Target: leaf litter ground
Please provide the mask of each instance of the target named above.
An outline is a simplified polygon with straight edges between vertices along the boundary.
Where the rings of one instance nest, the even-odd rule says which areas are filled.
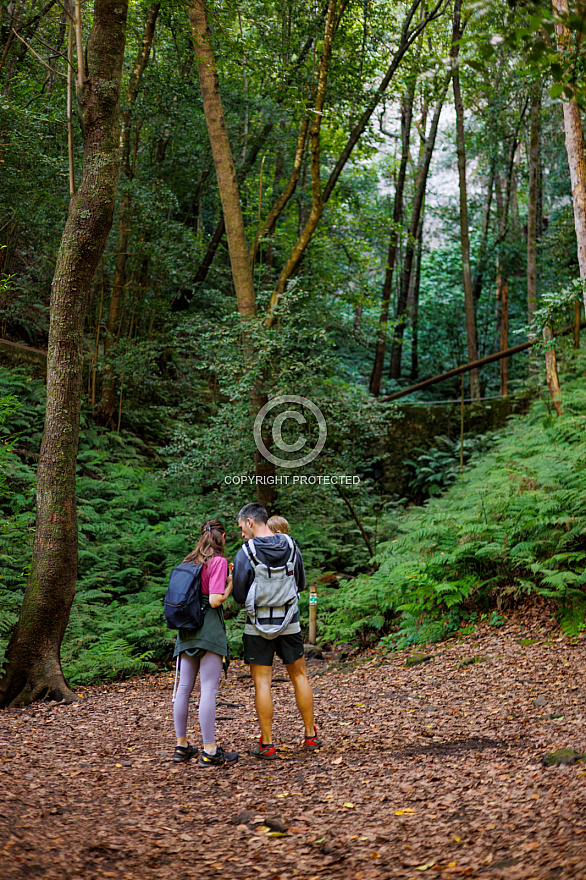
[[[279,759],[265,763],[247,755],[257,737],[251,681],[243,664],[234,662],[219,692],[218,739],[225,747],[238,749],[242,758],[234,768],[199,769],[195,760],[180,766],[170,762],[174,744],[171,704],[172,678],[170,672],[83,690],[84,700],[74,705],[43,704],[0,713],[1,776],[0,825],[0,877],[4,880],[38,878],[149,880],[156,878],[268,878],[272,880],[311,880],[439,877],[516,878],[586,878],[586,765],[542,767],[544,753],[566,747],[585,752],[586,640],[572,644],[535,611],[511,620],[501,628],[480,627],[472,634],[433,646],[425,657],[409,652],[386,655],[374,652],[341,661],[309,661],[317,720],[325,746],[316,754],[300,750],[300,728],[290,685],[275,666],[275,738],[279,747]],[[190,717],[193,742],[198,742],[196,704]]]

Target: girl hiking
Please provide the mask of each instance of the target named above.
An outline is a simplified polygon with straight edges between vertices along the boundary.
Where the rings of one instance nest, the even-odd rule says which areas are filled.
[[[174,654],[178,658],[178,665],[180,678],[174,702],[174,721],[177,744],[173,757],[175,763],[184,762],[197,755],[198,750],[189,743],[187,737],[187,722],[190,696],[199,671],[200,683],[199,720],[203,742],[203,749],[198,766],[207,768],[224,764],[231,765],[238,760],[238,753],[224,751],[215,740],[216,696],[223,666],[228,660],[228,650],[225,626],[221,606],[232,592],[232,575],[225,557],[225,529],[217,519],[210,519],[204,523],[197,547],[185,557],[184,563],[203,563],[201,574],[201,603],[205,613],[203,624],[199,630],[179,629]]]

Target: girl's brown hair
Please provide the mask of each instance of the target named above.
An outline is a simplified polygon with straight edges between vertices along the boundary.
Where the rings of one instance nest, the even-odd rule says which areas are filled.
[[[201,531],[201,536],[196,547],[185,558],[183,562],[205,563],[214,556],[225,556],[225,530],[221,522],[216,519],[211,519],[204,522]]]

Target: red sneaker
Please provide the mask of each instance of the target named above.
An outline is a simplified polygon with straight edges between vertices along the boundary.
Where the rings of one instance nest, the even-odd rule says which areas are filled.
[[[316,726],[314,725],[314,736],[306,736],[304,742],[303,749],[311,751],[319,749],[323,744],[322,740],[318,738]]]
[[[269,759],[277,757],[277,750],[273,744],[262,744],[262,734],[259,740],[259,744],[250,749],[249,754],[258,758],[267,758]]]

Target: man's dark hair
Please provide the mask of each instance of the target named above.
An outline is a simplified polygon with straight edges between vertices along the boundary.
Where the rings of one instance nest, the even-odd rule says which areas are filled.
[[[237,520],[244,519],[244,520],[249,519],[257,523],[262,523],[266,524],[268,520],[268,515],[266,509],[260,504],[256,502],[252,502],[243,507],[238,514]]]

